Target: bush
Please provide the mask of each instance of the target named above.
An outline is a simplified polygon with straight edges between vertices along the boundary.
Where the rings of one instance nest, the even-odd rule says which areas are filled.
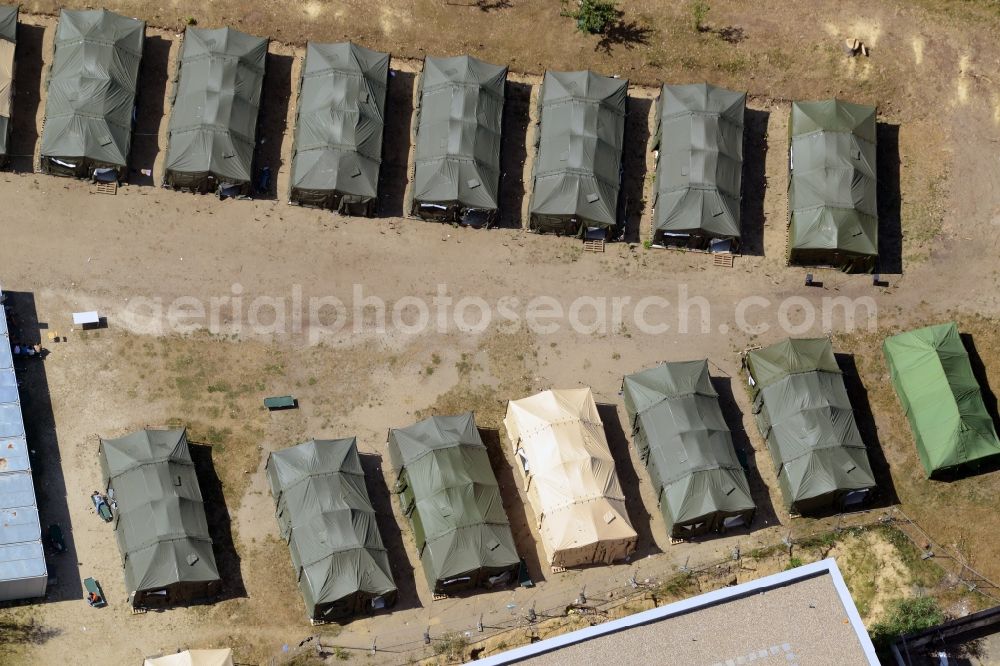
[[[710,6],[703,0],[692,0],[690,7],[692,18],[692,26],[696,32],[704,32],[706,28],[704,22],[710,10]]]
[[[922,597],[910,599],[898,599],[891,602],[887,610],[885,619],[873,625],[869,631],[872,641],[878,649],[883,650],[887,648],[899,637],[924,630],[942,623],[945,618],[935,599],[931,597]]]
[[[569,15],[577,20],[577,29],[581,32],[592,34],[602,34],[612,26],[621,14],[614,1],[602,0],[581,0],[578,11]]]

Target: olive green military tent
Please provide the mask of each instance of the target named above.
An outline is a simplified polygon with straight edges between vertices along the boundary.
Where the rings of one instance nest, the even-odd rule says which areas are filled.
[[[849,103],[834,99],[814,102],[793,102],[789,124],[790,151],[788,259],[791,264],[835,267],[848,272],[869,272],[874,269],[878,255],[876,189],[876,111],[874,107]]]
[[[124,17],[105,10],[63,10],[60,14],[55,36],[53,61],[47,84],[47,97],[41,149],[41,167],[44,172],[57,175],[114,180],[125,178],[131,143],[137,85],[145,34],[144,21]]]
[[[737,250],[740,238],[740,215],[744,137],[743,128],[746,94],[727,90],[707,84],[664,85],[657,103],[654,148],[658,150],[654,207],[653,244],[724,252]]]
[[[384,129],[385,107],[390,55],[369,50],[351,43],[321,44],[309,42],[300,87],[292,164],[290,201],[297,204],[332,209],[344,214],[373,215],[376,211]]]
[[[9,152],[10,124],[13,97],[14,69],[15,50],[17,38],[18,6],[12,6],[0,5],[0,166],[5,165]]]
[[[829,339],[787,339],[769,347],[749,351],[744,358],[753,400],[753,410],[758,427],[768,446],[782,492],[790,512],[801,514],[855,505],[863,501],[875,485],[865,445],[860,436],[844,382]]]
[[[124,576],[130,603],[135,607],[156,607],[183,603],[216,595],[221,587],[203,501],[184,429],[154,430],[147,429],[116,439],[101,439],[100,459],[106,490],[117,506],[114,516],[114,525],[119,549],[123,559]]]
[[[751,524],[755,510],[747,479],[736,455],[730,430],[725,422],[716,392],[711,384],[707,360],[667,363],[624,377],[623,396],[636,449],[648,469],[669,534],[673,539],[682,539],[706,533]]]
[[[405,428],[390,430],[388,438],[389,455],[397,478],[395,491],[399,496],[403,512],[409,519],[428,584],[435,593],[443,594],[510,579],[520,562],[489,457],[475,424],[473,412],[455,416],[434,416]]]
[[[606,236],[618,223],[618,205],[627,100],[628,80],[601,76],[589,71],[567,72],[546,71],[539,97],[539,126],[536,132],[536,157],[533,169],[533,186],[529,208],[529,228],[535,231],[584,236],[592,229]]]
[[[310,620],[320,622],[340,619],[390,606],[396,601],[396,589],[390,571],[388,554],[377,527],[375,511],[369,499],[355,438],[334,440],[315,440],[272,453],[267,460],[266,473],[275,505],[280,532],[290,548],[292,561]]]
[[[533,396],[508,402],[504,423],[538,524],[541,540],[551,567],[567,567],[602,563],[608,564],[626,557],[634,551],[638,537],[628,518],[624,496],[591,388],[544,391]]]
[[[475,227],[489,226],[495,221],[499,204],[500,159],[502,124],[507,68],[486,63],[468,56],[446,58],[426,57],[420,78],[415,127],[416,131],[415,168],[412,186],[412,214],[428,220],[456,222]]]
[[[974,375],[968,355],[955,324],[948,323],[915,330],[887,338],[883,345],[892,381],[914,433],[918,453],[928,477],[944,472],[991,460],[1000,455],[1000,445],[992,418],[986,408],[981,389]]]
[[[204,193],[212,191],[225,196],[248,195],[251,190],[257,127],[268,44],[267,39],[248,35],[232,29],[202,29],[189,27],[185,31],[175,84],[173,105],[168,128],[168,145],[164,178],[165,186]]]

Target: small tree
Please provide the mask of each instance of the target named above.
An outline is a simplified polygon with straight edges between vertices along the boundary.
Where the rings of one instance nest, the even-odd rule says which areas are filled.
[[[696,32],[705,32],[705,20],[710,10],[710,6],[703,0],[692,0],[690,8],[692,19],[692,26]]]
[[[590,34],[601,34],[608,30],[620,16],[620,12],[617,8],[614,1],[602,0],[581,0],[578,11],[569,15],[577,21],[577,29],[582,32]]]
[[[919,597],[921,598],[899,599],[892,601],[887,610],[885,619],[874,624],[869,631],[873,642],[878,649],[883,650],[889,647],[895,640],[904,635],[919,632],[942,623],[945,618],[935,599],[931,597]]]

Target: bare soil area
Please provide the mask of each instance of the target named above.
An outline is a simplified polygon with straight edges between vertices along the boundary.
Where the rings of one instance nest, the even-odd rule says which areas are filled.
[[[994,78],[1000,17],[989,2],[712,2],[705,31],[694,31],[687,2],[623,1],[621,23],[607,40],[578,35],[557,2],[386,2],[105,2],[106,7],[150,21],[130,181],[113,196],[95,194],[90,185],[32,173],[44,107],[44,80],[59,2],[25,1],[16,76],[12,171],[0,173],[0,281],[11,295],[21,337],[50,347],[48,359],[19,368],[44,524],[60,522],[71,552],[49,560],[56,582],[45,602],[0,610],[0,621],[30,627],[0,656],[5,663],[139,663],[142,657],[183,647],[233,646],[241,664],[295,655],[300,642],[317,635],[356,662],[403,663],[433,654],[421,636],[457,636],[537,610],[564,608],[585,588],[589,597],[622,590],[631,578],[671,581],[682,565],[692,567],[812,531],[815,523],[784,512],[768,453],[756,431],[738,365],[742,348],[783,338],[782,317],[801,335],[834,334],[860,424],[879,475],[883,505],[896,501],[931,534],[992,580],[1000,579],[997,472],[944,483],[924,480],[908,426],[890,384],[879,344],[893,331],[955,318],[978,351],[977,370],[992,389],[1000,385],[998,272],[1000,89]],[[749,91],[744,214],[745,253],[732,268],[714,267],[710,257],[614,243],[602,254],[583,253],[579,241],[527,234],[520,229],[531,97],[546,67],[619,74],[633,81],[623,191],[629,202],[630,239],[646,238],[653,173],[648,143],[656,88],[662,82],[708,81]],[[472,409],[485,433],[518,546],[537,585],[432,602],[406,522],[390,497],[385,432],[426,415]],[[133,616],[129,614],[114,533],[92,513],[88,496],[100,483],[96,438],[169,422],[189,427],[226,585],[220,603]],[[342,626],[310,627],[274,517],[262,470],[268,452],[311,438],[357,435],[401,595],[394,612]],[[555,574],[545,571],[533,513],[517,480],[501,421],[506,401],[544,388],[593,386],[641,543],[631,563]],[[759,514],[751,531],[693,543],[669,545],[648,476],[631,447],[619,391],[623,375],[661,361],[708,357],[738,447],[747,453]],[[252,201],[226,201],[155,188],[180,30],[191,17],[202,27],[225,25],[271,37],[258,161],[275,169],[277,190]],[[870,277],[820,272],[821,288],[803,286],[804,271],[785,266],[788,100],[834,96],[879,105],[880,238],[885,286],[874,286]],[[468,54],[512,66],[504,147],[503,228],[480,233],[402,218],[415,76],[423,54]],[[377,219],[349,219],[285,204],[299,59],[307,40],[351,40],[394,53],[383,174],[383,215]],[[550,297],[565,310],[577,299],[631,298],[627,315],[644,296],[664,296],[671,305],[648,316],[667,330],[645,331],[630,318],[580,333],[564,325],[545,334],[495,321],[467,331],[449,315],[442,331],[380,326],[376,297],[388,304],[440,297],[442,286],[454,301],[475,296],[496,307],[504,298]],[[871,620],[890,595],[916,593],[890,548],[861,536],[834,549],[854,594]],[[875,331],[849,332],[843,308],[823,318],[824,298],[870,298],[879,315]],[[105,610],[90,610],[80,598],[80,579],[98,577],[112,602]],[[93,309],[108,317],[107,330],[71,331],[70,312]],[[330,306],[309,317],[309,300],[332,297],[348,305],[344,327],[334,333]],[[199,319],[185,334],[166,324],[188,322],[192,299],[217,313],[211,332]],[[268,414],[261,398],[294,393],[301,409]],[[840,50],[845,37],[858,37],[871,47],[870,58],[849,59]],[[738,326],[738,303],[762,296],[748,313],[757,333]],[[672,589],[679,597],[699,590],[685,583]],[[296,301],[306,314],[295,324]]]

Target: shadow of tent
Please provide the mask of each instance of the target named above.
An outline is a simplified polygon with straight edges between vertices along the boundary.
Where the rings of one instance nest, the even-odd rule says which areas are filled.
[[[890,468],[883,451],[874,417],[871,411],[867,390],[862,383],[853,356],[849,354],[836,353],[836,360],[843,374],[844,382],[862,440],[866,445],[869,460],[877,486],[874,499],[868,507],[888,506],[899,502],[892,478]]]
[[[764,256],[764,227],[766,219],[764,205],[767,184],[766,179],[766,158],[768,150],[767,135],[770,112],[747,108],[744,117],[744,155],[742,180],[741,242],[741,253],[745,255]]]
[[[255,198],[278,199],[276,174],[283,168],[282,153],[282,145],[288,122],[287,117],[292,87],[291,75],[294,56],[267,53],[265,76],[262,87],[261,108],[259,112],[256,156],[253,188]],[[272,174],[268,191],[264,193],[257,193],[257,175],[264,167],[269,167]]]
[[[899,274],[903,273],[902,262],[901,195],[900,186],[899,125],[880,122],[877,125],[877,197],[879,221],[878,226],[878,269],[881,273],[892,274]]]
[[[531,526],[534,518],[530,510],[522,500],[516,483],[514,469],[504,450],[500,433],[497,429],[478,427],[479,433],[488,451],[491,465],[498,482],[505,511],[510,524],[518,554],[524,559],[531,579],[536,584],[545,580],[543,564],[538,557],[538,546],[532,534]]]
[[[385,547],[388,553],[393,579],[397,589],[397,601],[390,611],[404,610],[421,606],[414,577],[414,567],[409,561],[400,528],[395,519],[391,495],[383,473],[381,455],[360,452],[359,456],[364,473],[368,494],[376,513],[376,522]]]
[[[130,173],[128,180],[130,184],[150,186],[154,185],[152,175],[143,175],[140,170],[147,169],[152,173],[154,163],[161,148],[165,150],[165,146],[159,146],[159,135],[161,124],[168,122],[164,110],[164,101],[166,85],[170,74],[170,65],[169,60],[171,43],[159,36],[147,36],[144,44],[142,57],[135,123],[129,159]]]
[[[626,502],[626,509],[633,526],[638,535],[637,546],[632,558],[661,552],[652,535],[651,528],[651,515],[644,505],[641,494],[639,477],[633,466],[629,449],[630,443],[623,430],[616,406],[611,404],[598,403],[597,408],[603,423],[608,443]]]
[[[530,84],[507,80],[503,117],[503,133],[501,147],[501,176],[499,196],[500,211],[497,227],[521,229],[522,223],[521,216],[522,202],[526,192],[526,184],[523,179],[523,170],[527,155],[526,136],[530,119],[530,99],[532,88]]]
[[[248,597],[243,579],[240,558],[233,540],[231,515],[227,505],[222,483],[215,469],[213,461],[213,448],[209,445],[189,441],[189,446],[205,508],[209,532],[213,541],[213,549],[222,585],[220,595],[206,602],[213,603],[230,599]]]
[[[619,214],[624,227],[623,239],[627,242],[639,242],[641,217],[645,208],[644,189],[647,170],[647,150],[650,137],[649,124],[649,117],[654,100],[629,96],[628,101],[622,160],[622,181],[619,199]]]
[[[20,387],[20,397],[26,436],[29,446],[32,473],[43,538],[50,524],[60,524],[68,550],[55,556],[46,543],[46,561],[50,583],[46,601],[83,598],[83,593],[73,532],[74,528],[69,511],[65,477],[60,453],[59,434],[56,427],[44,361],[36,358],[15,360],[15,370]],[[38,322],[34,294],[26,292],[5,292],[7,300],[4,304],[11,307],[10,330],[11,341],[29,344],[42,344],[38,331],[43,325]],[[107,538],[115,539],[110,532]],[[89,501],[86,497],[78,501]],[[95,482],[95,489],[101,484]]]
[[[387,93],[383,147],[383,159],[380,174],[380,216],[399,217],[404,216],[404,198],[409,176],[407,168],[411,143],[411,124],[413,109],[413,97],[417,74],[391,69]]]
[[[18,27],[14,77],[16,90],[12,102],[9,159],[8,166],[17,172],[30,173],[34,171],[34,151],[40,136],[36,120],[41,98],[39,86],[45,86],[43,71],[43,47],[44,27],[21,23]]]
[[[720,405],[727,425],[730,429],[737,456],[744,468],[751,492],[751,496],[756,506],[753,524],[747,527],[747,533],[751,532],[755,526],[771,526],[780,524],[772,502],[769,489],[763,480],[756,463],[753,446],[743,424],[742,413],[734,397],[731,377],[711,376],[711,382],[719,396]],[[770,460],[769,453],[765,456]]]

